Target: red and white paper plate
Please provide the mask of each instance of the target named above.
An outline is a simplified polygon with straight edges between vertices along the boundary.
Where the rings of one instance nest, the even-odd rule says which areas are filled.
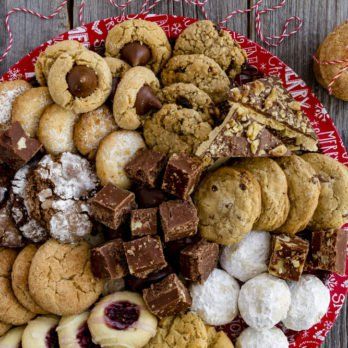
[[[321,152],[334,158],[348,166],[348,154],[333,122],[325,108],[312,93],[310,89],[305,83],[294,71],[278,58],[253,41],[238,33],[229,31],[234,39],[244,48],[248,55],[248,63],[266,75],[274,75],[280,77],[285,87],[302,106],[302,109],[308,117],[317,134]],[[104,44],[108,31],[118,24],[128,19],[140,18],[155,22],[163,28],[169,38],[176,38],[184,28],[196,21],[196,19],[166,15],[149,15],[132,15],[109,18],[93,22],[71,30],[43,44],[24,57],[2,76],[2,80],[30,79],[34,77],[34,64],[39,54],[49,45],[67,39],[79,41],[88,47],[98,52],[104,50]],[[326,335],[332,327],[344,302],[348,287],[348,276],[341,276],[333,273],[327,275],[323,280],[326,286],[330,289],[331,299],[328,311],[321,321],[308,330],[297,332],[290,331],[280,326],[288,337],[291,348],[297,347],[308,348],[319,347],[324,340]],[[236,338],[245,326],[240,317],[231,323],[222,327],[232,339]]]

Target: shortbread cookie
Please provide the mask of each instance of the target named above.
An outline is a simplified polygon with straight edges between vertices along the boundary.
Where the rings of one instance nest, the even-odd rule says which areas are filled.
[[[38,88],[33,88],[25,92],[15,100],[13,104],[12,115],[12,122],[19,122],[26,133],[31,137],[36,137],[39,125],[39,121],[46,107],[52,104],[53,102],[47,87],[36,87]]]
[[[191,83],[207,93],[215,103],[221,102],[227,99],[230,85],[230,82],[226,74],[214,60],[201,54],[193,54],[191,55],[182,55],[173,57],[170,59],[162,72],[162,81],[165,86],[178,82]]]
[[[132,66],[143,65],[148,67],[156,73],[158,73],[167,61],[171,55],[171,47],[166,34],[165,33],[162,28],[155,23],[139,19],[132,20],[129,20],[117,25],[112,29],[108,33],[105,44],[106,48],[106,55],[123,59]]]
[[[73,245],[67,244],[63,244],[51,239],[39,248],[32,261],[29,274],[29,289],[34,301],[47,311],[59,315],[69,315],[81,313],[91,306],[98,298],[103,289],[103,281],[94,278],[90,266],[90,248],[86,242],[81,242]]]
[[[252,159],[245,159],[232,165],[236,168],[241,168],[250,171],[259,182],[261,190],[261,212],[260,216],[253,226],[254,231],[255,230],[273,231],[283,225],[288,215],[290,207],[288,195],[288,188],[286,176],[278,164],[270,158],[256,158]]]
[[[64,53],[59,56],[51,67],[48,78],[48,87],[53,100],[59,105],[76,113],[81,113],[91,111],[102,105],[106,100],[111,92],[112,84],[112,76],[109,67],[103,58],[96,53],[88,50],[83,50],[70,53]]]
[[[10,331],[11,326],[10,324],[6,324],[2,322],[0,322],[0,336],[3,336],[9,329]]]
[[[173,53],[174,55],[203,54],[213,59],[220,65],[222,69],[226,71],[231,78],[233,78],[241,72],[242,65],[246,62],[247,58],[246,52],[242,49],[238,43],[233,40],[231,34],[215,25],[212,21],[206,20],[201,20],[189,25],[179,36],[176,41]]]
[[[312,166],[299,156],[293,155],[292,156],[280,158],[277,162],[283,170],[286,176],[288,185],[288,194],[290,205],[289,213],[286,220],[283,225],[275,231],[290,234],[295,234],[303,230],[309,223],[317,207],[320,191],[320,184],[317,176]]]
[[[228,167],[222,167],[206,176],[196,190],[195,201],[197,207],[199,219],[199,232],[205,238],[220,244],[227,245],[239,242],[252,228],[253,225],[260,215],[261,209],[261,191],[259,183],[251,173],[243,169],[238,170]]]
[[[11,272],[13,264],[17,256],[17,251],[10,249],[0,248],[0,294],[1,292],[0,301],[0,317],[2,322],[5,323],[15,325],[22,325],[26,323],[36,315],[29,311],[19,303],[13,292],[11,285]]]
[[[144,67],[139,66],[130,69],[125,73],[116,90],[113,105],[113,113],[118,126],[124,129],[134,130],[141,126],[143,120],[141,117],[145,117],[148,112],[152,110],[156,110],[160,109],[162,105],[156,96],[159,90],[160,85],[158,79],[152,71]],[[145,93],[144,88],[149,90]]]
[[[21,345],[21,340],[23,332],[25,327],[21,326],[22,327],[16,327],[7,332],[3,337],[0,337],[0,347],[9,348],[22,348]]]
[[[149,312],[142,298],[139,294],[126,291],[122,292],[117,292],[111,295],[105,297],[99,302],[95,306],[92,310],[88,322],[88,326],[92,335],[93,341],[103,347],[130,347],[139,348],[144,347],[151,338],[156,335],[157,321],[156,317]]]
[[[101,140],[110,133],[118,128],[116,125],[114,118],[109,108],[105,104],[97,109],[80,115],[74,127],[74,132],[73,136],[75,145],[79,152],[90,159],[94,159],[96,154],[97,149]]]
[[[11,278],[12,280],[12,288],[15,295],[20,303],[26,308],[33,313],[38,314],[46,314],[47,312],[34,302],[29,292],[29,288],[28,281],[29,271],[31,264],[33,258],[38,248],[38,247],[32,244],[29,244],[18,254],[12,268]]]
[[[145,121],[144,126],[144,137],[147,145],[156,151],[167,153],[183,152],[192,154],[203,141],[207,139],[212,128],[209,122],[203,120],[203,114],[193,109],[183,108],[175,104],[165,104],[160,111],[156,113],[150,118]]]
[[[310,164],[314,169],[316,174],[319,179],[321,188],[318,205],[310,222],[309,227],[313,230],[332,229],[339,228],[348,221],[348,172],[347,167],[331,157],[321,154],[306,154],[300,157]]]
[[[41,52],[35,64],[35,72],[36,78],[40,85],[45,86],[47,83],[48,76],[50,69],[57,58],[63,53],[75,53],[82,50],[85,50],[85,48],[80,42],[73,40],[66,40],[57,42],[52,45],[47,47],[43,52]]]
[[[23,80],[17,80],[15,81],[10,81],[0,82],[0,131],[7,129],[8,126],[11,119],[11,115],[13,103],[17,97],[21,95],[26,91],[33,87],[27,82]]]
[[[140,148],[144,148],[146,146],[140,134],[134,131],[119,130],[121,131],[115,131],[111,133],[102,140],[99,146],[96,156],[96,168],[97,174],[103,186],[109,183],[125,189],[130,187],[131,183],[124,170],[124,167]]]
[[[182,83],[178,82],[168,86],[160,90],[159,97],[163,104],[176,104],[182,108],[193,109],[201,113],[203,121],[206,121],[213,124],[213,118],[216,113],[216,108],[209,95],[202,90],[197,87],[193,84],[187,83]]]
[[[249,348],[254,347],[273,348],[276,341],[276,348],[289,348],[289,343],[286,336],[279,328],[275,327],[265,330],[256,330],[250,327],[248,327],[243,331],[237,339],[236,348]]]
[[[56,104],[54,104],[46,108],[40,120],[38,128],[38,138],[47,152],[53,155],[57,155],[66,152],[76,152],[76,150],[73,139],[74,124],[77,120],[78,116],[70,110],[67,110]]]
[[[234,348],[234,347],[231,341],[224,331],[216,331],[215,328],[210,326],[206,326],[206,328],[208,336],[208,348]]]

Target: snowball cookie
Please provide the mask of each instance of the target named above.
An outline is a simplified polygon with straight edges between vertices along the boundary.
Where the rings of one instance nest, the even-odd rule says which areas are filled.
[[[109,108],[105,104],[97,109],[80,115],[74,127],[74,143],[80,153],[90,159],[94,159],[97,149],[101,140],[107,135],[118,128],[117,127],[114,118]]]
[[[9,125],[11,119],[11,115],[13,104],[16,98],[22,94],[33,87],[27,82],[23,80],[17,80],[15,81],[10,81],[0,82],[0,131],[7,129]]]
[[[171,47],[168,39],[163,29],[157,24],[149,21],[138,19],[134,19],[125,21],[117,25],[112,29],[108,33],[105,44],[106,51],[106,55],[123,59],[133,66],[140,65],[145,65],[156,73],[159,72],[171,55]]]
[[[320,321],[327,311],[330,303],[330,293],[328,288],[324,285],[320,279],[313,275],[303,275],[298,282],[289,282],[289,286],[291,293],[291,303],[290,308],[286,317],[283,321],[283,324],[289,329],[296,331],[307,330]]]
[[[27,91],[20,96],[14,101],[12,111],[12,122],[19,122],[26,133],[31,137],[36,137],[38,129],[40,119],[46,107],[52,104],[53,102],[47,87],[39,87],[37,88],[33,88]]]
[[[57,317],[53,316],[40,316],[29,322],[24,331],[22,337],[22,348],[42,348],[53,347],[57,341],[57,337],[56,328],[59,321]]]
[[[288,348],[289,344],[287,338],[283,332],[279,328],[275,327],[270,329],[260,330],[255,330],[254,328],[248,327],[243,331],[237,339],[236,348],[274,348],[276,343],[276,348]]]
[[[268,232],[258,231],[251,231],[240,242],[223,248],[220,258],[220,264],[222,268],[232,276],[243,282],[244,282],[264,272],[267,272],[271,241],[271,236]]]
[[[73,135],[74,125],[78,116],[71,111],[65,109],[55,104],[48,106],[40,119],[38,130],[38,138],[47,152],[53,155],[57,155],[66,152],[76,152],[76,150],[73,139]]]
[[[239,285],[237,281],[227,273],[225,271],[218,269],[214,269],[206,281],[202,284],[196,283],[191,285],[190,289],[190,293],[192,297],[192,303],[191,310],[195,312],[209,325],[223,325],[230,322],[237,316],[238,312],[237,302],[239,291]]]
[[[22,326],[20,327],[16,327],[7,332],[4,336],[0,337],[0,347],[7,348],[20,348],[21,346],[21,341],[23,332],[25,328],[26,327]]]
[[[269,329],[285,318],[289,309],[291,298],[290,290],[286,282],[266,273],[263,273],[247,281],[241,288],[238,300],[238,305],[241,316],[248,325],[256,330]]]
[[[3,336],[12,326],[9,324],[5,324],[7,323],[0,322],[0,336]]]
[[[65,40],[53,44],[53,45],[49,46],[42,52],[40,54],[35,64],[35,72],[36,78],[40,85],[45,86],[47,82],[49,72],[51,67],[57,58],[63,53],[73,53],[82,50],[86,49],[81,43],[75,40]]]
[[[53,100],[59,105],[76,113],[82,113],[94,110],[105,102],[111,92],[112,84],[112,76],[108,65],[103,58],[96,53],[88,50],[75,51],[70,54],[64,53],[59,56],[53,64],[50,70],[48,78],[48,87]]]
[[[117,125],[123,129],[134,130],[141,126],[142,120],[150,110],[154,107],[154,109],[160,109],[162,105],[155,95],[159,92],[160,83],[154,73],[150,70],[140,66],[129,69],[124,75],[117,87],[113,103],[113,112]],[[147,95],[140,95],[140,92],[144,86],[150,87],[151,94]],[[146,103],[150,103],[147,107],[143,107]]]
[[[139,294],[125,291],[115,293],[105,297],[99,302],[95,306],[91,312],[88,322],[88,326],[92,335],[93,341],[103,347],[117,348],[118,347],[125,347],[140,348],[147,344],[150,339],[156,335],[157,323],[157,318],[147,310],[146,305],[142,298]]]
[[[97,175],[101,181],[102,185],[105,185],[111,183],[122,188],[127,189],[130,187],[131,183],[124,170],[125,166],[138,150],[146,146],[140,134],[134,131],[120,130],[122,131],[115,131],[111,133],[102,140],[99,146],[96,156],[96,167]]]

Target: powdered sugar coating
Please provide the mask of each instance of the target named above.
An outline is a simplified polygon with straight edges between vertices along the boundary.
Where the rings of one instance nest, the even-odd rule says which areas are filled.
[[[228,323],[234,319],[237,316],[238,312],[237,302],[240,288],[238,282],[225,271],[218,269],[214,269],[206,281],[202,284],[191,284],[190,291],[192,298],[192,303],[191,310],[195,312],[209,325],[223,325]]]
[[[222,268],[232,276],[243,282],[244,282],[262,273],[267,271],[267,262],[269,258],[271,238],[270,233],[261,231],[252,231],[240,242],[229,246],[225,246],[220,257],[220,263]]]
[[[270,329],[260,330],[256,330],[250,327],[248,327],[241,333],[237,340],[236,344],[236,348],[274,348],[275,346],[278,348],[288,348],[289,344],[287,338],[283,332],[279,328],[275,327]]]
[[[330,299],[330,294],[329,290],[322,282],[319,278],[313,275],[303,275],[298,282],[289,282],[289,286],[291,293],[291,303],[290,308],[286,317],[283,321],[283,324],[289,329],[297,331],[306,330],[310,328],[315,324],[318,323],[328,310]]]
[[[285,318],[289,309],[291,300],[291,296],[289,288],[286,282],[271,275],[266,273],[263,273],[247,281],[241,288],[238,301],[238,305],[240,313],[245,322],[251,327],[258,330],[269,329]]]

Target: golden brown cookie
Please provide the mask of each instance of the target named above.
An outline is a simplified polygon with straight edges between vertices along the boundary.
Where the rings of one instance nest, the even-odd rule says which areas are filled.
[[[320,182],[321,189],[319,199],[318,205],[309,224],[309,228],[313,230],[332,229],[339,228],[348,221],[348,171],[347,167],[331,157],[321,154],[306,154],[301,157],[313,167]]]
[[[120,59],[112,57],[105,57],[104,59],[108,65],[111,72],[113,78],[119,78],[121,79],[126,71],[127,71],[131,68],[129,64]]]
[[[14,294],[11,285],[11,273],[12,267],[17,255],[17,251],[12,249],[0,248],[0,314],[1,322],[14,325],[22,325],[26,323],[33,318],[35,314],[29,311],[20,304]]]
[[[222,167],[207,175],[205,179],[201,182],[194,197],[198,212],[199,220],[199,231],[202,236],[209,240],[220,244],[227,245],[239,242],[246,234],[251,231],[253,225],[260,215],[261,209],[261,191],[260,186],[255,177],[249,172],[243,169],[237,170],[230,167]]]
[[[227,335],[223,331],[219,331],[217,332],[214,327],[208,326],[206,326],[206,328],[208,336],[208,348],[234,348],[234,347],[231,341]]]
[[[2,322],[0,322],[0,336],[3,336],[11,327],[11,325],[10,324],[6,324]]]
[[[287,194],[288,188],[286,176],[278,164],[273,160],[269,158],[254,158],[252,159],[245,159],[237,162],[233,165],[236,169],[241,168],[247,170],[253,174],[260,184],[262,207],[260,216],[253,226],[253,230],[273,231],[281,226],[285,221],[289,212],[290,207],[288,195]]]
[[[312,217],[317,206],[320,192],[320,184],[316,174],[312,166],[299,156],[293,155],[288,157],[279,158],[277,162],[283,170],[286,176],[288,185],[288,195],[290,203],[290,208],[288,216],[284,224],[277,229],[277,232],[280,232],[288,234],[295,234],[303,230],[308,224]]]
[[[29,292],[28,280],[29,272],[32,260],[38,248],[35,244],[31,244],[24,247],[18,255],[13,265],[12,270],[11,276],[12,282],[12,288],[15,295],[20,303],[26,308],[33,313],[38,314],[44,314],[48,313],[35,303],[31,296]]]
[[[89,256],[90,250],[88,244],[84,242],[77,244],[62,244],[52,239],[41,246],[33,258],[29,274],[29,291],[35,302],[48,312],[60,315],[69,315],[81,313],[93,304],[97,300],[103,289],[103,281],[95,279],[91,272]]]

